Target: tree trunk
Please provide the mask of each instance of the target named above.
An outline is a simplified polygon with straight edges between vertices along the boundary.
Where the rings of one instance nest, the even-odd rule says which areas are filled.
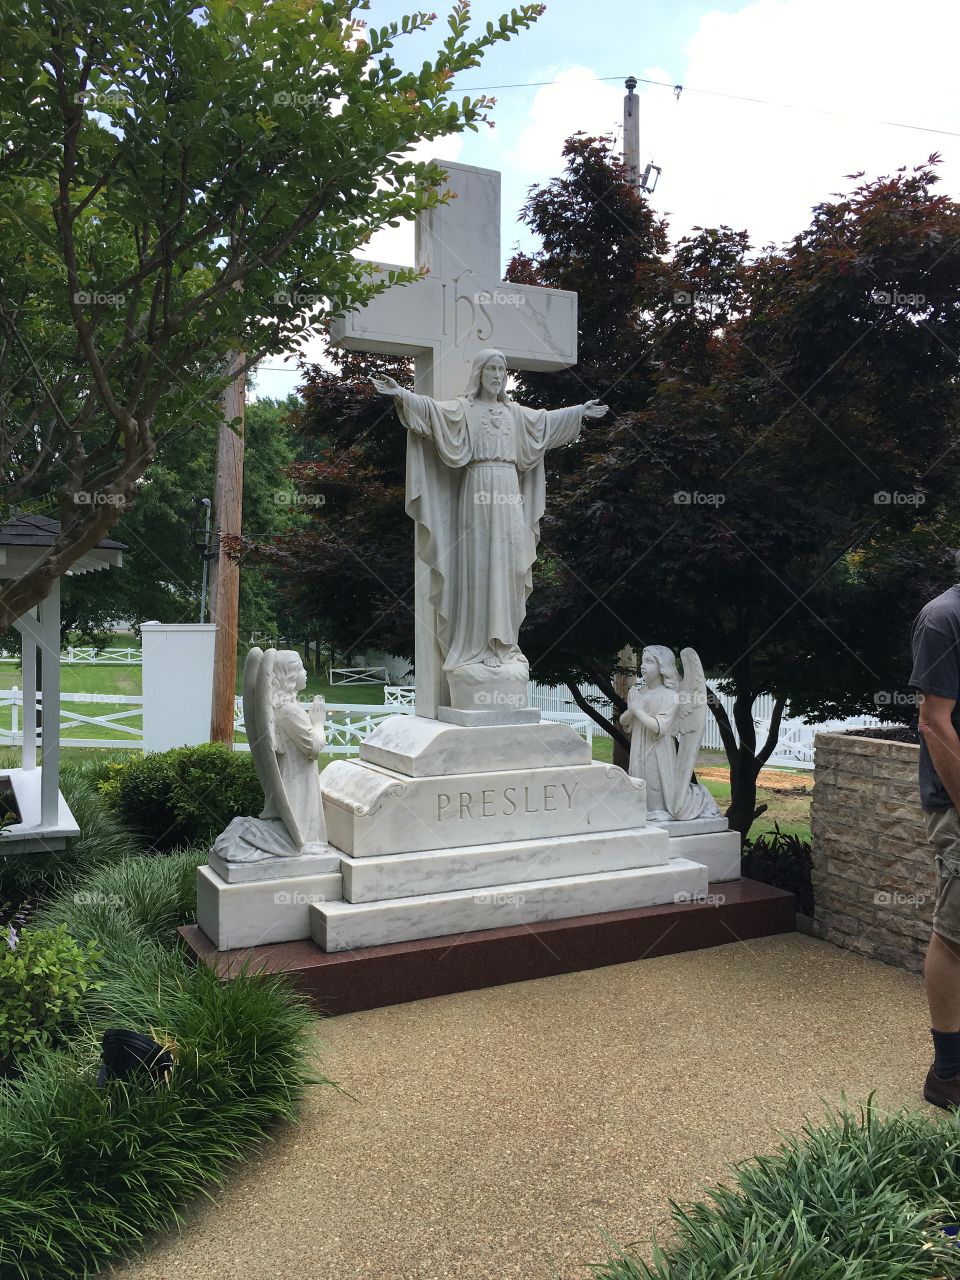
[[[740,831],[742,842],[746,841],[753,823],[769,808],[766,804],[757,805],[756,790],[757,778],[776,746],[786,700],[785,695],[777,693],[767,736],[759,752],[756,747],[756,737],[752,711],[755,692],[748,688],[738,688],[735,695],[734,714],[737,730],[735,735],[726,711],[712,691],[708,689],[708,704],[718,724],[730,768],[731,792],[731,803],[726,815],[732,829]]]

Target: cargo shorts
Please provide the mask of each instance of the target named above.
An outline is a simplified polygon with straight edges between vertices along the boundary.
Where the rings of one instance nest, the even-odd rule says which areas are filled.
[[[925,812],[927,839],[933,847],[937,878],[937,884],[933,918],[933,931],[960,946],[960,815],[954,806],[945,809]]]

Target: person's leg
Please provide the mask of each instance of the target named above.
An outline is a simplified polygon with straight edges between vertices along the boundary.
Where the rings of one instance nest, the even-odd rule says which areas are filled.
[[[927,1101],[942,1107],[960,1107],[960,815],[952,808],[927,816],[927,834],[934,851],[937,874],[937,884],[933,915],[933,929],[924,964],[924,976],[934,1048],[934,1060],[925,1082],[924,1095]]]
[[[932,1030],[940,1032],[960,1032],[960,945],[933,931],[926,954],[924,966],[924,977]]]

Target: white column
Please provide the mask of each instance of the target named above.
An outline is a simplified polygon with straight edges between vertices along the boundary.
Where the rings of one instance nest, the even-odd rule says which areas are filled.
[[[21,636],[21,658],[23,694],[22,719],[23,738],[22,743],[22,767],[26,770],[36,769],[37,755],[36,716],[37,682],[36,673],[36,655],[37,651],[35,632],[37,625],[36,610],[34,609],[23,619],[19,620],[14,624]]]
[[[55,826],[58,820],[59,800],[60,724],[60,581],[58,577],[39,607],[41,642],[42,698],[42,721],[41,822],[43,826]]]

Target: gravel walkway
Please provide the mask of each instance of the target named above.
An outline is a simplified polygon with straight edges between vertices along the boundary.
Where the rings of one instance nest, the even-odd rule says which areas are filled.
[[[882,1107],[923,1106],[919,1089],[931,1056],[921,980],[797,933],[349,1015],[323,1023],[323,1066],[356,1100],[319,1088],[309,1098],[302,1126],[285,1129],[233,1177],[222,1197],[193,1211],[183,1234],[156,1241],[147,1258],[113,1272],[119,1280],[448,1280],[587,1280],[586,1264],[606,1257],[604,1232],[619,1243],[648,1239],[667,1225],[668,1198],[694,1198],[701,1183],[718,1180],[727,1161],[774,1149],[779,1135],[841,1100],[859,1103],[875,1088]]]

